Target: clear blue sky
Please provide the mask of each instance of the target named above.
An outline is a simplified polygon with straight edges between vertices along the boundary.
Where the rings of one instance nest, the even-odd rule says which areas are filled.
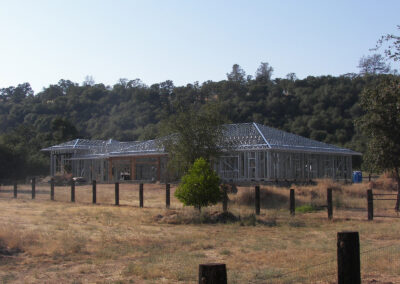
[[[294,71],[300,79],[310,75],[338,75],[357,71],[357,64],[361,56],[371,54],[370,48],[374,47],[377,39],[385,33],[398,33],[400,1],[377,0],[373,1],[327,1],[323,0],[307,1],[261,1],[183,0],[179,1],[161,0],[157,1],[89,0],[25,0],[0,0],[0,88],[12,86],[29,81],[36,92],[49,85],[57,83],[59,79],[68,79],[81,84],[86,75],[91,75],[98,82],[113,85],[120,78],[134,79],[139,78],[148,85],[169,79],[174,81],[175,85],[224,79],[234,63],[240,64],[247,74],[253,75],[261,62],[269,62],[275,69],[273,77],[282,77]]]

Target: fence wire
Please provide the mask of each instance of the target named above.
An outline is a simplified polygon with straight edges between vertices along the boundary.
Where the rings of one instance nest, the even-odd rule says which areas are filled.
[[[392,277],[396,278],[400,277],[400,244],[399,244],[365,250],[360,252],[361,274],[362,282],[369,280],[378,280],[381,278]],[[330,284],[337,283],[337,258],[332,258],[328,260],[314,265],[309,265],[299,266],[295,269],[290,271],[283,271],[275,273],[275,275],[271,275],[269,279],[263,283],[289,284],[292,283],[301,283]]]

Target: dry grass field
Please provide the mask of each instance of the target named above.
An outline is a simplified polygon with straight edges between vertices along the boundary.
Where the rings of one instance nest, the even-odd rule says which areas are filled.
[[[70,203],[70,187],[55,187],[55,201],[49,201],[49,184],[37,185],[36,200],[31,200],[30,185],[19,186],[19,196],[13,200],[11,186],[2,186],[0,190],[0,283],[196,283],[199,263],[220,262],[226,263],[228,271],[228,283],[335,283],[336,271],[336,236],[339,231],[358,231],[360,235],[363,283],[400,283],[400,218],[377,218],[371,222],[367,222],[366,203],[366,189],[372,185],[375,191],[391,193],[391,183],[384,178],[372,184],[344,185],[321,180],[314,186],[294,186],[296,193],[296,206],[307,209],[296,213],[296,217],[290,217],[288,206],[289,188],[261,186],[261,215],[256,217],[253,213],[253,187],[239,187],[238,194],[230,194],[229,210],[241,220],[225,223],[210,223],[210,216],[221,210],[221,204],[205,209],[200,213],[192,208],[185,208],[172,196],[175,188],[171,187],[171,210],[165,209],[165,190],[162,184],[144,185],[144,208],[139,208],[137,184],[120,184],[120,207],[114,206],[114,185],[97,185],[97,205],[91,205],[91,186],[76,186],[76,203]],[[325,203],[327,186],[333,187],[334,221],[327,220],[326,209],[318,210]],[[393,215],[394,202],[379,201],[374,204],[378,213]]]

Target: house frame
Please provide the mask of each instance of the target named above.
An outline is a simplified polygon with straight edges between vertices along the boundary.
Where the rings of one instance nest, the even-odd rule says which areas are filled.
[[[224,182],[277,181],[307,181],[318,178],[345,179],[350,179],[352,174],[352,156],[361,154],[354,151],[317,141],[255,123],[223,124],[223,138],[224,144],[221,155],[212,161],[212,166]],[[146,182],[157,181],[166,181],[168,154],[162,145],[166,138],[142,141],[120,142],[115,140],[94,140],[78,139],[43,149],[41,150],[50,152],[50,176],[69,172],[75,177],[84,177],[87,181],[96,180],[100,182],[113,182],[123,180]]]

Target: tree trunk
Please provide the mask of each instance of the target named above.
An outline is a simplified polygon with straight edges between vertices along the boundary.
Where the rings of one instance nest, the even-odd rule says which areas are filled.
[[[396,212],[399,212],[400,200],[400,184],[399,169],[397,168],[395,168],[395,177],[397,184],[397,199],[395,209]]]

